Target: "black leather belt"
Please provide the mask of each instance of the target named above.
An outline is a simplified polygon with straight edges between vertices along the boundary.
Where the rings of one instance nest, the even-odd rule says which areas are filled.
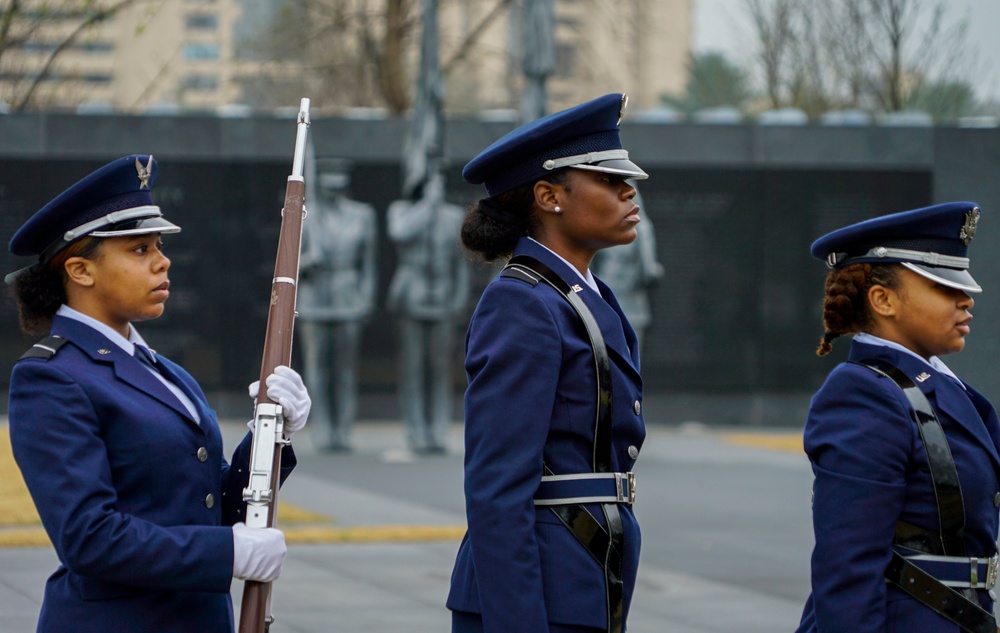
[[[997,633],[996,618],[980,606],[976,589],[987,589],[986,582],[996,583],[996,564],[989,565],[990,559],[966,558],[964,542],[965,516],[961,487],[950,446],[936,413],[924,394],[906,374],[896,367],[884,362],[870,361],[875,364],[858,363],[892,380],[902,389],[910,404],[912,417],[918,428],[927,457],[937,504],[939,529],[938,533],[902,522],[897,523],[895,546],[938,557],[965,560],[965,582],[936,577],[928,571],[935,571],[925,557],[912,560],[896,550],[885,573],[886,580],[970,633]],[[982,569],[985,574],[980,585],[980,560],[987,564]],[[962,588],[961,593],[947,584]]]
[[[530,256],[519,255],[512,258],[500,275],[507,277],[514,277],[534,285],[543,280],[561,294],[575,310],[583,322],[590,340],[595,362],[597,411],[595,417],[592,461],[593,473],[610,473],[612,449],[612,404],[610,359],[598,325],[590,310],[578,295],[581,286],[571,287],[560,277],[541,262]],[[550,509],[573,534],[602,567],[604,571],[608,614],[607,633],[622,633],[624,623],[623,602],[623,557],[624,531],[617,501],[601,504],[607,528],[601,525],[581,502],[569,499],[567,504],[549,505]],[[558,476],[545,465],[544,478]],[[634,494],[634,480],[630,492]]]
[[[912,563],[895,551],[886,572],[886,579],[916,599],[969,633],[997,633],[997,625],[995,617],[965,596],[946,586],[940,581]]]

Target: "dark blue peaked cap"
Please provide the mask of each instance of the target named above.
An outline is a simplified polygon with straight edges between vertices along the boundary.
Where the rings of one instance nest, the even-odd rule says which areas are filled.
[[[116,160],[91,173],[64,191],[29,218],[14,235],[8,248],[14,255],[39,257],[35,266],[43,264],[68,245],[88,235],[103,237],[155,233],[175,233],[180,231],[180,227],[163,219],[160,209],[153,203],[150,191],[156,180],[157,166],[155,159],[148,155],[130,155]],[[27,268],[8,275],[5,281],[9,283]]]
[[[874,218],[832,232],[816,240],[811,247],[812,255],[827,262],[829,267],[838,268],[855,263],[900,263],[911,270],[944,285],[968,292],[982,292],[981,288],[968,271],[969,265],[968,248],[976,231],[981,213],[979,206],[973,202],[951,202],[933,206]]]
[[[569,167],[619,174],[630,178],[643,179],[649,176],[629,159],[627,151],[622,148],[619,125],[628,97],[619,93],[612,93],[560,112],[549,115],[517,128],[490,145],[464,167],[463,178],[471,184],[485,184],[488,194],[494,196],[522,185],[533,182],[560,168]]]

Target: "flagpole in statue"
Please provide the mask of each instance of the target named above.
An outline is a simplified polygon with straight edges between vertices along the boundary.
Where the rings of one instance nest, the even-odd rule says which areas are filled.
[[[388,290],[387,308],[399,315],[401,358],[399,384],[400,405],[405,422],[409,449],[419,453],[444,453],[451,415],[451,361],[456,317],[464,310],[468,297],[468,268],[457,242],[465,210],[445,201],[443,166],[443,79],[439,61],[438,0],[423,0],[421,62],[411,128],[404,142],[402,199],[390,203],[387,215],[388,235],[397,245],[398,265]]]
[[[440,163],[443,152],[443,82],[439,58],[438,0],[423,0],[422,17],[421,64],[420,64],[416,98],[411,126],[404,142],[403,155],[403,197],[412,197],[415,189],[428,181],[440,168]]]
[[[547,114],[547,95],[546,86],[547,78],[554,73],[556,63],[554,30],[555,30],[554,0],[525,0],[521,22],[523,59],[522,67],[525,78],[525,85],[519,112],[521,124],[533,121]]]

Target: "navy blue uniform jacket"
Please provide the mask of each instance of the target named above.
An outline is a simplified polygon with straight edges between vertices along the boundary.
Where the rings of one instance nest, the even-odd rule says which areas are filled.
[[[596,391],[593,352],[581,320],[567,300],[543,281],[534,286],[514,278],[498,277],[485,289],[468,329],[466,363],[469,384],[465,397],[465,489],[468,530],[457,557],[447,606],[451,609],[482,614],[485,633],[545,632],[549,622],[606,628],[607,616],[604,570],[550,510],[532,503],[545,464],[556,474],[592,472]],[[611,360],[613,407],[612,469],[629,472],[635,461],[628,453],[640,449],[645,433],[639,404],[642,394],[635,334],[609,288],[599,281],[600,296],[570,268],[542,246],[523,237],[514,252],[538,258],[571,285],[583,285],[581,295],[600,326]],[[637,572],[641,534],[630,506],[620,506],[624,529],[624,607],[627,612]],[[588,508],[603,523],[600,505]]]
[[[804,434],[805,447],[815,473],[813,514],[816,542],[812,560],[812,593],[806,605],[799,631],[826,633],[959,633],[959,627],[883,580],[890,559],[896,522],[901,520],[937,533],[938,515],[926,454],[905,394],[893,381],[857,364],[844,363],[835,368],[813,399]],[[936,411],[953,453],[964,499],[966,523],[964,540],[968,556],[987,557],[994,553],[998,527],[998,511],[993,499],[1000,487],[1000,426],[995,410],[984,396],[910,355],[890,348],[853,342],[850,360],[881,359],[900,368],[924,393]],[[983,607],[992,612],[992,604],[986,591],[979,592]]]
[[[244,488],[252,438],[249,433],[233,454],[233,469],[226,463],[217,418],[194,379],[183,369],[160,355],[162,368],[199,408],[200,426],[171,392],[134,358],[93,328],[74,320],[56,316],[51,333],[69,340],[51,359],[25,359],[16,364],[11,378],[9,416],[12,450],[61,564],[46,584],[38,631],[83,633],[117,631],[226,633],[234,627],[229,593],[233,569],[232,523],[242,520]],[[283,476],[295,465],[294,454],[285,452]]]

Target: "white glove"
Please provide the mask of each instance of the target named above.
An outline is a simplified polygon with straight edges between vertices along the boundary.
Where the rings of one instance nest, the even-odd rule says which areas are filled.
[[[234,563],[233,576],[240,579],[264,582],[272,582],[278,579],[287,550],[284,535],[280,530],[272,528],[250,528],[241,522],[233,525]]]
[[[281,406],[284,417],[284,435],[289,439],[294,432],[301,430],[306,424],[311,406],[311,399],[299,373],[289,367],[279,365],[266,380],[268,398],[276,402]],[[259,390],[259,381],[255,381],[249,385],[248,390],[250,397],[256,400]]]

